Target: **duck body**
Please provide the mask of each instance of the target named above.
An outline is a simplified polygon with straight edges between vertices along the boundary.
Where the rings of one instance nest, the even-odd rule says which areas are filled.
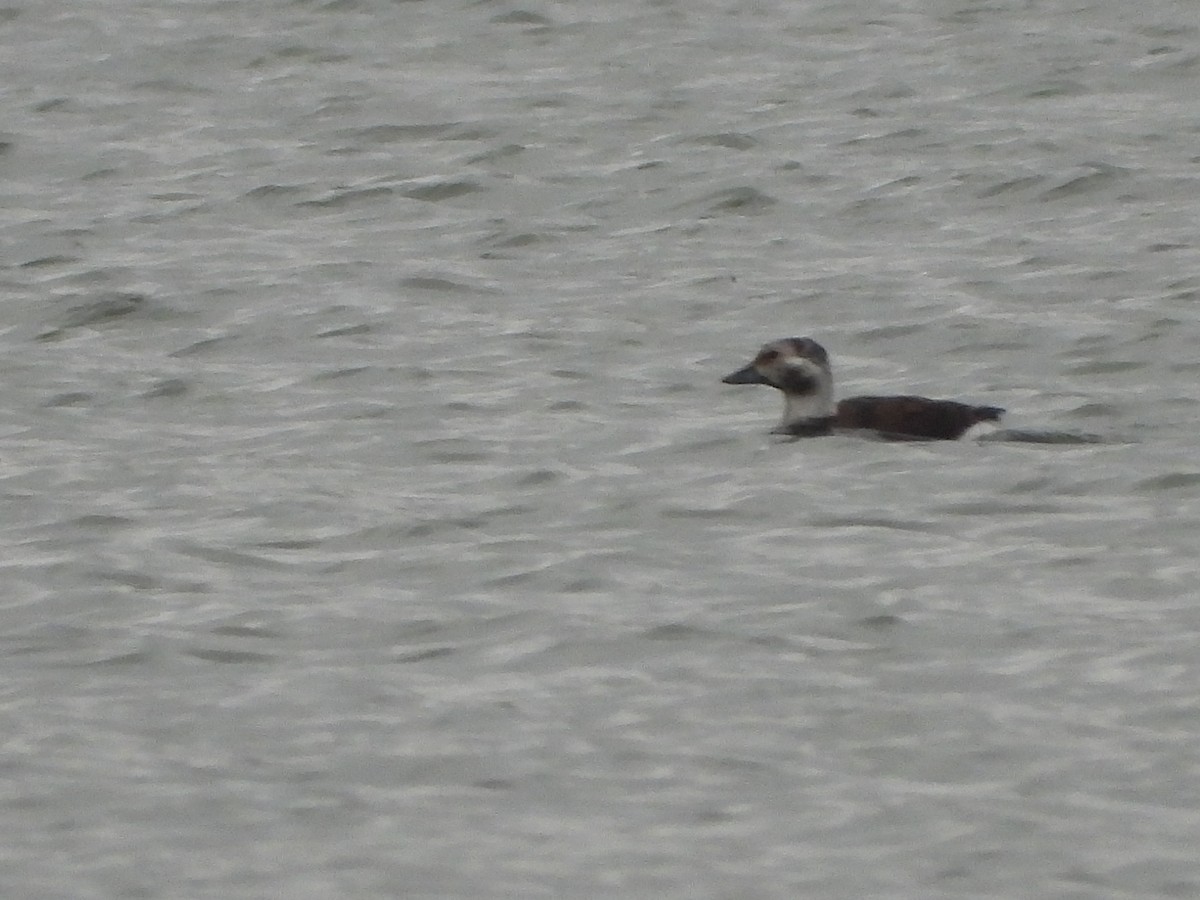
[[[909,395],[889,396],[856,396],[834,403],[832,373],[827,354],[822,346],[810,338],[786,338],[766,343],[751,363],[721,379],[728,384],[762,384],[774,387],[783,393],[785,402],[783,419],[773,432],[798,437],[822,436],[844,430],[871,431],[888,438],[906,440],[954,440],[964,436],[974,425],[999,421],[1004,412],[1003,408]]]

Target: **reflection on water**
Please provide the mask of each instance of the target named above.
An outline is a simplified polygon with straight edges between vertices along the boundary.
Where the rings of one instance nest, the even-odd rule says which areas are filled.
[[[996,441],[1022,443],[1052,444],[1133,443],[1127,439],[1118,439],[1089,433],[1030,429],[1010,429],[1004,428],[988,434],[980,435],[976,440],[983,441]]]

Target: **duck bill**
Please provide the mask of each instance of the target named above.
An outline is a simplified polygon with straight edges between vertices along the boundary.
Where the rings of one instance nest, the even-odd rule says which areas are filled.
[[[769,384],[766,378],[760,374],[753,364],[751,364],[724,377],[721,382],[728,384]]]

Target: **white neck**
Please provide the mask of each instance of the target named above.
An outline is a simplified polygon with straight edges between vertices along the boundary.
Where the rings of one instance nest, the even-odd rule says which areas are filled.
[[[826,418],[834,415],[835,409],[832,397],[832,386],[826,383],[815,393],[804,395],[784,395],[785,405],[783,416],[779,428],[784,429],[791,425],[809,420]]]

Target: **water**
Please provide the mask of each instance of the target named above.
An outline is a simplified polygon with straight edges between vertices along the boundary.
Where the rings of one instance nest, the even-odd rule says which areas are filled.
[[[1200,895],[1197,550],[1200,501],[1196,207],[1200,29],[1188,2],[704,3],[38,2],[0,9],[3,347],[3,599],[0,603],[0,884],[10,897],[1005,897],[1179,897]],[[1014,435],[1095,436],[1096,442],[887,443],[840,437],[789,443],[770,437],[778,397],[718,383],[765,340],[797,333],[823,342],[845,393],[916,392],[1007,407]]]

